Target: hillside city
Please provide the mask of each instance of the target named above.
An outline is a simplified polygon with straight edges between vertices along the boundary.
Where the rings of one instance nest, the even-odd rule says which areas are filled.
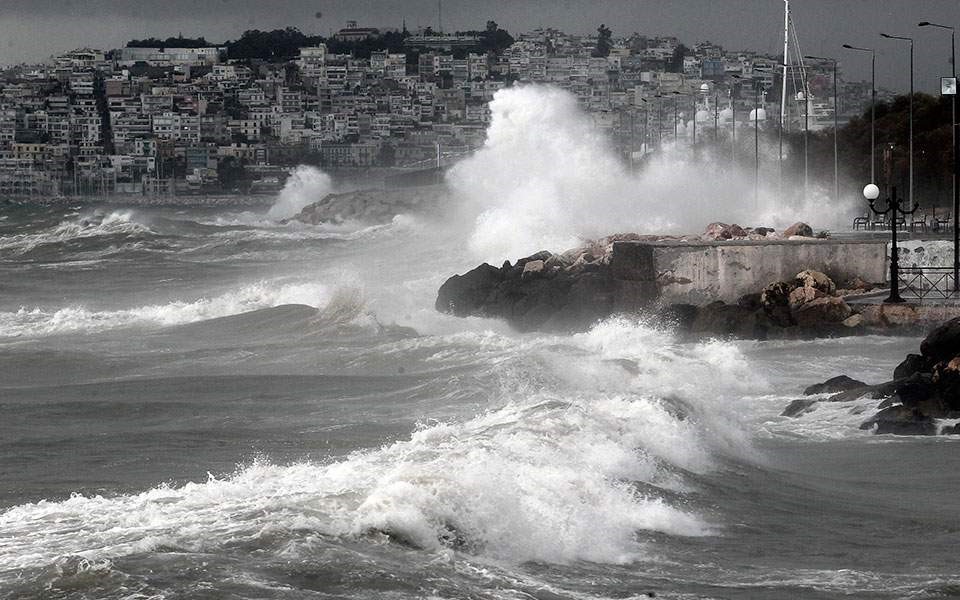
[[[685,125],[695,113],[697,126],[720,137],[732,124],[752,128],[751,111],[760,103],[767,108],[762,128],[778,127],[782,58],[756,52],[727,50],[707,41],[688,47],[675,37],[615,36],[603,25],[592,35],[571,35],[552,29],[538,29],[513,36],[491,21],[480,31],[453,33],[375,29],[350,23],[329,38],[311,38],[292,28],[270,32],[249,31],[235,44],[210,45],[202,39],[139,40],[115,50],[79,49],[51,58],[46,64],[10,66],[0,71],[0,197],[43,198],[67,196],[143,195],[148,196],[276,192],[296,164],[311,164],[333,173],[391,176],[444,165],[482,145],[491,116],[488,105],[496,91],[516,83],[544,83],[568,90],[627,161],[689,132]],[[812,97],[805,125],[811,129],[834,126],[833,64],[812,62],[804,71]],[[840,82],[837,113],[842,122],[860,113],[870,100],[870,82]]]

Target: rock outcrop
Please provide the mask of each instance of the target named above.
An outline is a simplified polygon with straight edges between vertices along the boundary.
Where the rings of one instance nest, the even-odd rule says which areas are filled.
[[[841,376],[807,388],[805,394],[832,394],[824,399],[831,402],[844,402],[865,398],[882,399],[875,414],[861,424],[861,428],[880,434],[915,435],[960,434],[960,428],[952,425],[941,428],[939,419],[960,419],[960,318],[955,318],[931,330],[921,344],[920,354],[909,354],[894,370],[892,380],[872,386]],[[813,409],[818,400],[801,399],[791,402],[782,414],[786,416],[798,416]]]
[[[838,289],[828,275],[812,270],[804,270],[788,281],[772,283],[758,293],[745,295],[735,304],[715,302],[700,306],[656,304],[658,286],[664,285],[672,273],[634,273],[635,264],[626,259],[619,265],[612,250],[615,242],[644,240],[653,237],[634,234],[620,234],[586,242],[583,246],[559,254],[543,251],[497,268],[486,263],[464,274],[450,277],[439,289],[435,307],[439,311],[461,316],[480,316],[506,319],[517,330],[575,331],[587,328],[598,320],[622,312],[642,311],[656,316],[658,321],[673,324],[680,334],[698,338],[715,336],[759,339],[849,334],[858,323],[848,321],[853,312],[843,299],[833,295]],[[727,229],[731,226],[714,224]]]
[[[318,201],[305,207],[292,219],[310,224],[331,223],[337,224],[352,221],[368,224],[387,223],[400,214],[426,214],[439,208],[449,196],[448,188],[442,185],[387,189],[358,190],[349,192],[329,194]]]
[[[644,239],[636,234],[622,234],[589,241],[582,246],[560,254],[542,251],[511,264],[508,260],[499,269],[485,263],[467,273],[450,277],[439,289],[435,307],[439,311],[461,316],[477,316],[503,318],[519,331],[574,331],[586,329],[598,320],[617,313],[636,310],[638,299],[654,297],[656,283],[652,278],[647,282],[620,278],[617,264],[611,264],[612,248],[615,241]]]
[[[812,228],[808,224],[798,221],[783,231],[783,237],[788,238],[797,236],[804,237],[813,237],[814,235]]]

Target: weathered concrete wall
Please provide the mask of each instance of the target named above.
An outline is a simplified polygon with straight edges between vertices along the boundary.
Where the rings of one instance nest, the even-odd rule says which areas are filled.
[[[718,300],[732,303],[745,294],[757,292],[770,283],[791,278],[804,269],[814,269],[825,273],[840,284],[855,277],[871,282],[885,282],[887,278],[886,242],[815,240],[785,240],[777,241],[671,242],[615,242],[610,264],[615,279],[645,282],[643,303],[658,300],[665,303],[703,304]],[[648,285],[655,281],[656,287]]]

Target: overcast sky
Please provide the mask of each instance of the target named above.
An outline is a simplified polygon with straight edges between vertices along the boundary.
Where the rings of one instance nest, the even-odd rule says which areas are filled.
[[[128,39],[182,34],[187,37],[204,36],[210,42],[236,38],[246,29],[270,29],[291,25],[307,33],[331,34],[351,19],[370,26],[399,27],[405,18],[408,28],[438,24],[438,0],[326,0],[0,0],[0,64],[37,61],[59,52],[85,46],[106,49],[122,46]],[[675,35],[688,45],[707,39],[730,49],[753,49],[773,53],[782,51],[783,0],[441,0],[443,30],[480,28],[491,18],[513,33],[541,26],[557,28],[570,33],[589,33],[603,22],[618,36],[636,32],[648,35]],[[878,32],[915,37],[916,89],[938,93],[940,76],[950,74],[950,31],[915,26],[922,20],[960,27],[960,0],[792,0],[793,16],[803,53],[837,57],[848,79],[869,79],[869,56],[840,49],[843,43],[877,49],[877,86],[906,91],[909,85],[908,43],[881,39]]]

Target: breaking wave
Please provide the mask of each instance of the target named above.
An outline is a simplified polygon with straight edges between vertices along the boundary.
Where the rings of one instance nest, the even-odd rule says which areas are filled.
[[[59,244],[76,240],[114,236],[134,237],[154,233],[149,227],[136,221],[133,211],[126,210],[107,213],[97,211],[65,221],[48,230],[41,232],[0,237],[0,250],[8,251],[17,254],[24,254],[44,245]]]
[[[78,306],[51,310],[40,308],[22,308],[15,312],[0,312],[0,337],[38,336],[76,332],[92,332],[132,326],[158,327],[176,325],[205,320],[288,304],[303,304],[316,307],[324,307],[333,296],[331,288],[323,284],[309,283],[284,283],[263,281],[217,296],[189,301],[177,301],[166,304],[147,305],[129,309],[106,311],[97,311]]]
[[[289,218],[297,214],[307,205],[320,200],[332,191],[333,187],[332,178],[318,168],[306,165],[299,165],[290,176],[280,193],[277,200],[268,213],[268,217],[272,219],[280,219]]]
[[[812,193],[806,201],[784,200],[775,174],[777,148],[764,146],[761,157],[763,164],[759,193],[755,199],[753,168],[746,172],[732,167],[728,156],[712,156],[706,152],[693,161],[688,146],[667,144],[637,173],[629,171],[587,113],[580,109],[573,94],[550,86],[528,85],[499,90],[490,104],[492,117],[484,147],[449,170],[448,182],[472,209],[474,225],[468,245],[477,257],[493,263],[543,250],[561,251],[578,245],[583,238],[594,238],[625,231],[644,233],[699,233],[710,221],[738,222],[746,226],[771,225],[778,228],[800,219],[825,228],[848,223],[845,207],[834,206],[828,194]]]
[[[49,564],[70,557],[95,565],[112,558],[164,548],[200,553],[235,543],[267,548],[313,534],[364,540],[397,542],[432,552],[460,551],[511,561],[627,563],[652,557],[645,535],[698,536],[715,534],[720,526],[686,497],[699,475],[719,469],[724,456],[749,456],[750,448],[732,404],[748,383],[747,364],[733,346],[716,342],[689,347],[676,344],[666,335],[635,322],[612,320],[574,338],[509,338],[493,335],[473,335],[473,343],[487,365],[486,379],[494,381],[490,409],[462,421],[421,423],[409,438],[356,453],[335,462],[277,465],[261,459],[231,475],[179,486],[161,485],[141,493],[112,497],[75,495],[61,502],[44,501],[12,507],[0,515],[0,578],[25,568]],[[442,344],[438,338],[410,339],[401,343],[431,347],[465,343],[468,338],[460,334]],[[709,395],[691,382],[712,381]]]

